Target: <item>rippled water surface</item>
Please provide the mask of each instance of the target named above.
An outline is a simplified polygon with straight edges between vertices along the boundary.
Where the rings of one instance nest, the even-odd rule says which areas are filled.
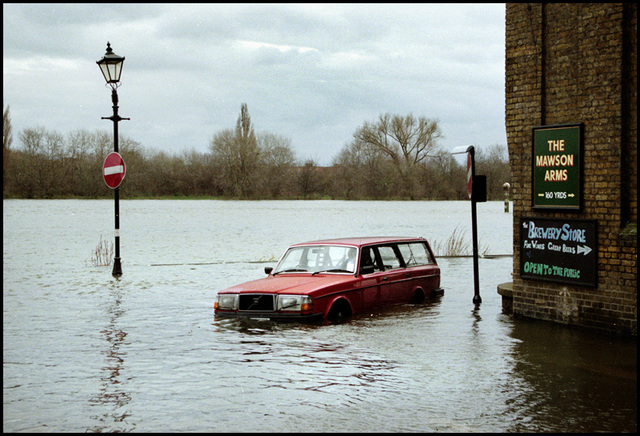
[[[120,200],[122,278],[112,278],[110,267],[94,267],[89,260],[100,239],[113,240],[113,200],[3,200],[3,432],[190,431],[254,431],[479,432],[536,431],[554,432],[637,431],[637,341],[520,319],[502,313],[497,284],[511,280],[512,257],[481,258],[479,262],[482,305],[473,306],[473,267],[471,258],[439,258],[445,295],[420,306],[400,306],[361,315],[340,326],[213,319],[212,305],[217,290],[264,275],[264,266],[272,265],[289,244],[317,238],[374,235],[426,236],[431,242],[444,242],[456,229],[471,239],[469,202],[214,201]],[[478,204],[479,245],[490,254],[512,253],[512,218],[499,202]]]

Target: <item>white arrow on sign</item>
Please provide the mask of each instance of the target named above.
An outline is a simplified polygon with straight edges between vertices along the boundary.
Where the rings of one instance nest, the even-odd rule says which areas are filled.
[[[590,247],[586,246],[579,246],[578,244],[577,249],[577,254],[585,253],[584,254],[585,256],[593,250]]]

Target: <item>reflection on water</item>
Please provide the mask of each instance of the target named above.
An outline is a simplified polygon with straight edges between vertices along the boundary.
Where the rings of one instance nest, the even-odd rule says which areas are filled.
[[[127,345],[126,339],[127,333],[120,328],[118,320],[123,315],[124,311],[121,306],[122,294],[118,279],[116,279],[112,286],[106,291],[112,295],[114,301],[105,309],[109,317],[108,325],[100,331],[107,343],[107,348],[101,352],[105,355],[106,364],[100,369],[104,372],[99,377],[101,383],[99,393],[88,401],[93,405],[97,405],[99,410],[107,409],[100,415],[93,417],[101,423],[89,430],[95,432],[112,431],[128,431],[133,430],[133,426],[127,423],[126,418],[131,415],[126,406],[131,402],[131,395],[127,392],[131,378],[126,376],[125,361],[127,352],[121,349]]]
[[[514,264],[511,258],[479,259],[482,305],[473,305],[473,265],[470,258],[440,259],[444,295],[420,305],[405,305],[359,314],[347,323],[336,325],[213,319],[215,292],[239,282],[264,277],[263,259],[277,258],[290,243],[319,238],[374,234],[404,234],[446,240],[457,227],[469,229],[469,202],[349,202],[121,201],[122,278],[113,279],[110,268],[89,267],[86,262],[101,236],[113,231],[111,201],[3,201],[3,430],[9,432],[131,432],[576,432],[637,430],[636,341],[520,319],[503,313],[496,285],[508,281]],[[490,244],[492,253],[510,253],[512,221],[500,202],[487,202],[478,208],[479,238]],[[318,225],[319,217],[333,226]]]
[[[520,409],[519,414],[527,419],[515,422],[510,431],[533,431],[549,432],[559,428],[569,428],[577,432],[637,432],[637,354],[629,349],[629,340],[598,333],[588,333],[556,325],[527,320],[518,320],[513,327],[511,336],[518,340],[513,352],[517,357],[514,376],[521,389],[521,396],[513,400],[512,407]]]
[[[315,408],[329,409],[341,403],[352,404],[365,400],[368,394],[380,393],[394,386],[392,374],[396,368],[393,363],[363,349],[355,349],[337,339],[322,340],[321,329],[333,329],[336,334],[347,325],[310,324],[234,319],[227,319],[214,322],[222,330],[239,333],[235,347],[237,349],[235,361],[250,373],[252,368],[260,368],[259,385],[266,390],[275,388],[286,391],[290,402],[292,396],[297,396],[300,400]],[[318,395],[327,399],[318,402]]]

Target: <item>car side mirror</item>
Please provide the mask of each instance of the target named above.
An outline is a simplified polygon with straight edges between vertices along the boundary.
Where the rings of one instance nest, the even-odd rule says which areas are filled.
[[[366,274],[370,274],[374,272],[374,266],[372,265],[368,266],[363,266],[361,269],[361,273],[362,275]]]
[[[272,270],[273,272],[273,267],[265,267],[264,270],[267,275],[271,274]]]

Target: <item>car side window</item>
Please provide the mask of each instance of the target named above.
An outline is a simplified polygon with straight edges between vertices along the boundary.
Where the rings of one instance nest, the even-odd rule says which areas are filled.
[[[373,247],[364,247],[361,249],[360,264],[360,274],[368,274],[382,270],[380,265],[375,254]]]
[[[415,243],[399,244],[398,246],[404,261],[407,267],[432,264],[434,263],[433,259],[425,244],[421,242],[413,242]]]
[[[396,252],[392,246],[379,246],[378,251],[382,260],[385,270],[396,269],[402,266],[401,260],[397,256]]]

